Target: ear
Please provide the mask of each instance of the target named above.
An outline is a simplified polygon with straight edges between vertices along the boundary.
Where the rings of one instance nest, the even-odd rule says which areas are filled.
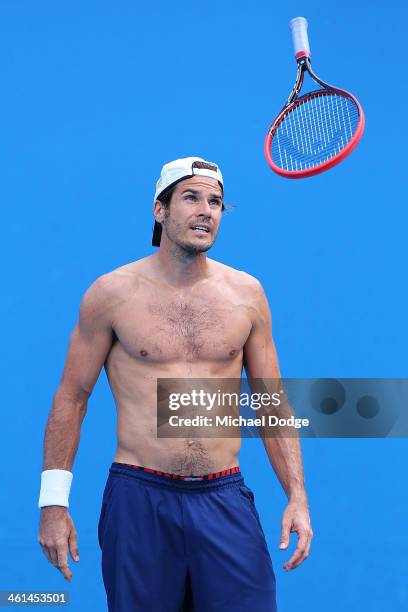
[[[163,203],[159,200],[155,200],[153,206],[153,214],[156,221],[160,223],[164,220],[165,214],[165,209],[162,204]]]

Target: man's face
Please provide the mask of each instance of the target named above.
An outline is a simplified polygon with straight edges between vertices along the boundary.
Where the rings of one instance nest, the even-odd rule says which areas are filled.
[[[207,251],[215,241],[221,219],[223,199],[221,188],[217,180],[207,177],[195,176],[179,182],[175,188],[168,208],[164,210],[164,215],[162,221],[163,231],[171,241],[190,253],[195,254]]]

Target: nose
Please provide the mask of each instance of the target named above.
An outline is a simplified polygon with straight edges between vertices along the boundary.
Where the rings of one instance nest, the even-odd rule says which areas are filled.
[[[202,216],[209,217],[207,218],[211,217],[211,214],[212,210],[208,199],[204,198],[200,200],[200,203],[197,210],[197,215]]]

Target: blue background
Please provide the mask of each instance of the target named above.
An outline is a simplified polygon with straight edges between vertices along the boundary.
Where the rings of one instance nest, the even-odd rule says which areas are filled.
[[[150,253],[154,184],[163,163],[180,156],[197,155],[218,162],[225,177],[227,201],[237,206],[225,218],[211,257],[259,277],[271,304],[274,334],[283,376],[406,376],[408,329],[406,323],[407,215],[403,161],[406,157],[404,67],[407,14],[402,2],[344,1],[339,4],[317,2],[283,4],[269,1],[159,2],[116,1],[53,3],[3,0],[0,8],[1,140],[0,155],[3,265],[1,286],[3,403],[0,526],[0,589],[71,590],[71,610],[106,609],[96,529],[103,487],[114,452],[114,405],[103,373],[89,403],[76,462],[70,510],[78,530],[81,559],[70,587],[46,561],[37,543],[38,501],[43,431],[83,292],[97,276]],[[287,575],[280,567],[289,554],[278,551],[280,519],[285,500],[259,441],[245,440],[241,458],[242,469],[255,494],[277,574],[280,611],[311,610],[315,612],[406,610],[408,605],[406,440],[304,440],[304,459],[315,537],[310,558],[298,569]],[[263,158],[263,135],[292,87],[295,70],[288,20],[298,14],[307,16],[315,71],[326,80],[357,93],[366,113],[367,127],[362,141],[350,158],[329,172],[303,181],[287,181],[272,174]]]

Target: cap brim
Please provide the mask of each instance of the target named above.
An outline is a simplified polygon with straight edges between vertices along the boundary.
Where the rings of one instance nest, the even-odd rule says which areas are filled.
[[[155,221],[152,238],[152,246],[156,246],[156,247],[160,246],[161,237],[162,233],[162,228],[161,224],[156,221]]]

